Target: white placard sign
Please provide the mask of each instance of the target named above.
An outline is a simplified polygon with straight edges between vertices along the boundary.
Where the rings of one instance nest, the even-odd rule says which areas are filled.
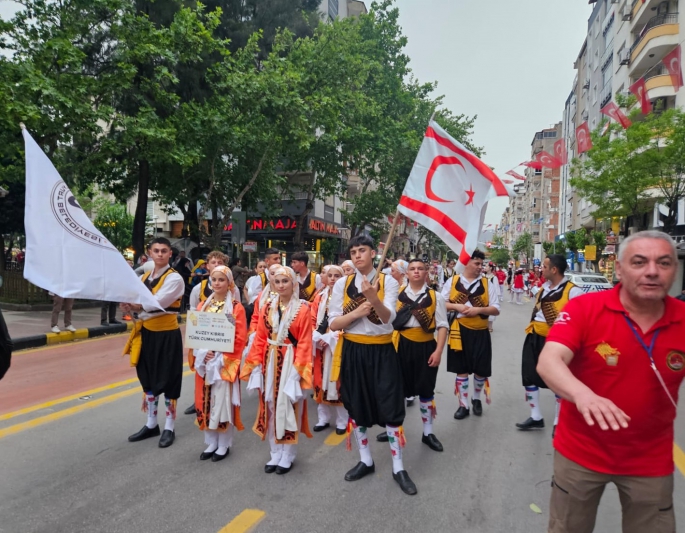
[[[185,347],[195,349],[203,349],[212,351],[233,352],[235,336],[235,327],[224,313],[214,313],[194,311],[190,311],[187,315],[185,341]]]

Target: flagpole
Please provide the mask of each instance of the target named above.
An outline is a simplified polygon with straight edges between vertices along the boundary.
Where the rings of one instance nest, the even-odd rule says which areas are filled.
[[[399,214],[399,210],[396,210],[391,227],[386,240],[385,246],[381,255],[380,261],[376,271],[376,277],[378,276],[383,268],[383,265],[386,257],[396,229],[400,213]]]

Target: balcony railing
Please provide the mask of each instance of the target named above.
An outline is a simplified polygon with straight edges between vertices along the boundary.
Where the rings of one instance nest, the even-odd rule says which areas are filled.
[[[663,63],[660,63],[650,70],[648,72],[645,76],[645,81],[646,81],[652,78],[668,74],[668,70],[663,66]]]
[[[636,40],[631,47],[631,54],[639,45],[648,32],[653,28],[661,25],[672,24],[678,24],[678,12],[675,13],[670,13],[662,15],[656,16],[649,20],[645,26]]]
[[[608,83],[603,87],[601,94],[600,105],[600,109],[604,107],[612,98],[612,89],[611,78]]]

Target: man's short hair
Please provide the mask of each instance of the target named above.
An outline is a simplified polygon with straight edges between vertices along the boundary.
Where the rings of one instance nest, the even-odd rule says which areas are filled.
[[[212,259],[217,259],[222,261],[225,266],[228,266],[229,262],[229,260],[228,256],[223,253],[219,251],[213,251],[208,254],[206,258],[206,262],[208,262]]]
[[[653,239],[662,240],[668,242],[671,248],[673,259],[677,259],[677,250],[675,242],[671,236],[659,230],[647,230],[643,231],[637,232],[624,239],[620,245],[618,253],[618,258],[619,262],[624,260],[626,247],[633,241],[640,239]]]
[[[309,257],[306,252],[300,252],[302,251],[298,252],[292,253],[291,260],[304,262],[305,266],[309,265],[308,264]]]
[[[424,267],[425,269],[426,265],[425,263],[422,259],[418,258],[413,258],[415,259],[410,259],[408,262],[408,266],[412,264],[413,263],[421,263]]]
[[[280,257],[280,252],[278,249],[274,248],[267,248],[265,252],[265,258],[266,256],[275,255],[279,255]]]
[[[560,254],[553,254],[546,256],[550,263],[550,267],[556,268],[560,274],[564,274],[568,266],[565,256]]]
[[[348,253],[352,248],[362,246],[367,246],[373,250],[375,248],[375,244],[373,240],[370,236],[364,235],[358,235],[349,240],[348,246]]]
[[[148,244],[148,249],[149,249],[155,244],[161,244],[167,246],[170,250],[171,248],[171,244],[169,240],[167,238],[163,237],[158,237],[154,239]]]
[[[484,252],[480,251],[479,249],[475,249],[471,256],[470,260],[476,259],[485,260],[485,256]]]

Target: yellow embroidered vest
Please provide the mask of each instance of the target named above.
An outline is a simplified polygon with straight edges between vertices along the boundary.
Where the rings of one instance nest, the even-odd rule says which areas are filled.
[[[572,282],[566,281],[562,291],[556,291],[552,294],[548,293],[543,299],[542,295],[543,291],[539,291],[530,322],[525,331],[526,333],[530,333],[534,332],[540,336],[547,337],[549,331],[559,314],[567,304],[570,298],[570,292],[575,286]],[[535,321],[535,317],[541,309],[546,322]]]
[[[428,333],[432,333],[436,330],[435,310],[436,312],[437,303],[436,290],[429,288],[428,292],[431,302],[430,304],[426,306],[421,305],[412,309],[412,316],[418,320],[423,330]],[[405,294],[406,286],[403,286],[400,290],[396,306],[396,311],[399,312],[404,306],[410,304],[411,298]],[[419,301],[425,300],[423,294],[419,297]]]
[[[449,301],[452,303],[464,304],[470,302],[473,307],[489,307],[489,290],[487,277],[480,277],[480,286],[473,292],[467,291],[460,281],[460,275],[455,275],[453,285],[451,288]],[[458,323],[468,328],[476,330],[487,329],[488,325],[488,315],[479,315],[474,317],[464,317],[458,318]]]
[[[308,302],[312,302],[316,295],[316,272],[310,271],[308,276],[302,284],[299,284],[299,298]]]
[[[158,291],[162,287],[167,276],[172,273],[177,273],[174,269],[170,267],[166,271],[162,276],[151,282],[147,282],[149,278],[153,271],[149,271],[143,274],[141,280],[152,293],[154,296]],[[167,308],[166,307],[165,311],[170,312],[180,312],[181,306],[181,299],[178,299]]]
[[[347,276],[345,283],[345,288],[343,298],[343,314],[347,314],[357,308],[366,301],[366,299],[361,292],[358,292],[354,283],[357,274],[352,275]],[[383,302],[384,296],[385,274],[381,273],[379,275],[379,282],[378,297]],[[378,325],[383,323],[372,308],[371,312],[367,317],[371,322]]]

